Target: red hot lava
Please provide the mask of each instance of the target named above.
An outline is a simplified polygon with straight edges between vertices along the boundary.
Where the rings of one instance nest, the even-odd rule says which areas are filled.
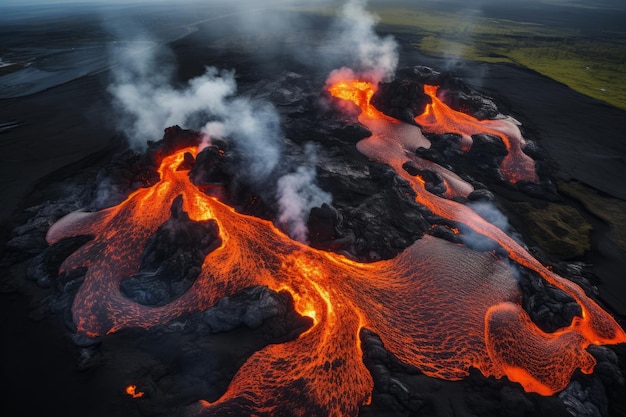
[[[143,397],[145,393],[141,391],[137,391],[137,386],[132,384],[126,387],[125,392],[130,396],[134,398],[139,398]]]
[[[467,114],[453,110],[440,100],[437,96],[438,86],[424,85],[424,92],[431,98],[432,102],[426,106],[425,112],[414,119],[425,131],[438,134],[449,133],[455,133],[461,135],[462,141],[462,148],[466,151],[470,149],[472,144],[472,135],[483,133],[500,137],[505,145],[508,152],[501,164],[500,170],[504,177],[513,184],[519,181],[537,182],[534,160],[523,152],[525,141],[516,123],[511,118],[492,120],[479,120]]]
[[[610,315],[585,295],[580,287],[554,273],[535,259],[514,240],[466,206],[450,199],[442,198],[428,192],[422,179],[418,176],[410,176],[402,166],[408,162],[419,163],[420,159],[412,151],[414,147],[406,147],[404,139],[387,134],[391,131],[380,126],[389,123],[387,116],[378,117],[369,101],[375,91],[375,85],[356,79],[342,79],[331,84],[327,90],[335,97],[351,101],[362,109],[358,120],[374,133],[357,144],[359,150],[372,159],[389,164],[398,174],[408,181],[416,193],[416,202],[428,207],[435,214],[465,225],[500,244],[508,253],[510,258],[520,265],[538,273],[547,281],[572,296],[582,308],[582,317],[576,317],[568,327],[550,334],[543,333],[530,319],[519,304],[510,301],[498,303],[488,308],[485,317],[485,343],[492,363],[485,367],[478,366],[484,374],[499,377],[505,375],[511,380],[519,382],[527,390],[549,395],[564,388],[571,375],[559,362],[563,356],[572,365],[588,373],[592,371],[595,362],[584,349],[591,344],[612,344],[626,342],[626,334]],[[431,119],[431,129],[449,133],[454,125],[454,132],[465,134],[481,133],[475,130],[481,125],[474,118],[460,116],[435,98],[435,87],[426,92],[433,96],[433,104],[426,109],[426,114],[415,119],[426,120],[435,113],[442,115],[453,115],[454,124],[439,128],[434,125],[435,119]],[[521,154],[521,149],[510,142],[506,145],[513,160]],[[522,163],[511,162],[509,166],[527,166],[522,157]],[[367,99],[353,100],[354,96]],[[466,308],[472,302],[463,304]]]
[[[625,343],[626,336],[616,322],[576,286],[547,270],[504,233],[461,204],[427,193],[418,178],[409,176],[401,167],[408,158],[407,148],[422,140],[417,133],[405,143],[383,133],[406,133],[396,121],[384,119],[370,105],[366,95],[361,120],[367,127],[375,119],[381,133],[359,142],[359,149],[370,157],[387,162],[411,183],[418,195],[417,201],[441,216],[458,221],[499,242],[515,262],[534,270],[578,300],[584,313],[565,328],[547,334],[535,326],[521,307],[521,295],[510,265],[489,253],[482,253],[426,235],[395,258],[370,264],[357,263],[335,254],[316,250],[292,240],[268,221],[237,213],[231,208],[199,191],[188,179],[188,171],[178,170],[186,152],[196,153],[191,147],[164,158],[159,171],[161,180],[152,187],[137,190],[118,206],[94,213],[77,212],[62,219],[50,228],[47,238],[50,244],[70,235],[89,234],[96,236],[63,263],[62,272],[87,265],[87,275],[75,298],[72,310],[78,331],[93,337],[131,326],[150,328],[189,312],[205,310],[221,299],[252,285],[264,285],[276,291],[288,291],[293,297],[296,311],[311,318],[312,326],[292,342],[267,346],[250,357],[234,377],[225,394],[215,402],[200,401],[189,411],[202,415],[236,410],[236,403],[252,404],[256,413],[278,414],[287,409],[294,415],[356,416],[361,405],[368,403],[374,384],[363,362],[358,331],[365,326],[379,334],[389,351],[433,377],[455,380],[465,377],[473,366],[484,374],[516,380],[527,390],[549,395],[564,389],[576,368],[590,373],[596,361],[585,349],[591,344]],[[222,244],[205,257],[200,275],[188,291],[163,307],[147,307],[124,297],[119,290],[121,280],[137,272],[147,239],[170,217],[170,205],[178,195],[183,195],[183,208],[194,221],[213,219],[217,222]],[[451,175],[453,194],[468,192],[460,179]],[[336,96],[345,88],[331,90]]]

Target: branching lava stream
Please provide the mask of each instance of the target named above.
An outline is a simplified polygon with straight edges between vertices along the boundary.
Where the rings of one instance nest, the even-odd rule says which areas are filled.
[[[473,141],[471,136],[480,133],[493,135],[501,138],[508,152],[502,163],[500,168],[504,178],[513,183],[520,181],[535,182],[536,178],[534,161],[522,151],[525,141],[518,127],[511,118],[492,120],[478,120],[467,114],[453,110],[440,100],[437,96],[438,86],[424,85],[424,92],[431,98],[432,103],[427,105],[424,113],[414,119],[425,131],[438,134],[449,133],[455,133],[461,135],[462,141],[462,147],[466,152],[471,146]]]
[[[488,376],[507,377],[520,383],[527,390],[549,395],[564,389],[575,369],[591,372],[596,361],[585,350],[589,344],[610,344],[626,342],[626,337],[619,325],[578,287],[546,269],[513,240],[462,204],[427,193],[419,177],[412,177],[401,167],[407,160],[422,164],[409,150],[427,142],[416,127],[388,120],[369,105],[371,83],[357,87],[349,83],[329,91],[342,99],[341,90],[365,100],[354,100],[363,110],[358,120],[375,133],[357,145],[366,156],[389,164],[416,190],[418,201],[440,216],[463,223],[500,244],[514,261],[541,274],[548,281],[574,297],[584,312],[565,328],[549,334],[538,329],[520,306],[521,296],[511,265],[488,252],[482,253],[432,237],[421,238],[394,259],[364,264],[293,241],[268,221],[240,214],[197,189],[189,180],[188,171],[178,170],[186,151],[195,155],[197,149],[187,148],[164,158],[159,171],[161,180],[152,187],[137,190],[118,206],[94,213],[76,212],[65,217],[51,227],[46,238],[51,244],[65,237],[88,234],[96,237],[64,261],[62,272],[87,265],[87,275],[75,298],[72,310],[78,331],[93,337],[133,326],[147,328],[170,321],[184,313],[205,310],[225,296],[229,296],[249,286],[260,285],[292,294],[296,311],[311,318],[312,326],[292,342],[270,345],[252,355],[236,374],[223,397],[213,403],[201,401],[188,409],[191,415],[219,415],[224,414],[277,415],[288,410],[291,415],[355,416],[371,395],[373,381],[362,361],[359,334],[364,326],[379,334],[387,349],[430,376],[452,380],[464,378],[473,366]],[[137,272],[147,239],[169,218],[172,201],[182,194],[184,209],[194,221],[216,221],[222,244],[206,256],[199,277],[188,291],[163,307],[142,306],[120,294],[120,281]],[[451,172],[444,170],[449,197],[471,193],[471,187]]]

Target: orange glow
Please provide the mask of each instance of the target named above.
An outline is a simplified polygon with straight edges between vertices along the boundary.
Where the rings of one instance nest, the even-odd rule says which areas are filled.
[[[143,397],[145,393],[140,391],[136,391],[137,387],[138,386],[134,385],[130,384],[132,385],[128,385],[125,390],[126,393],[134,398],[139,398]]]
[[[519,181],[536,182],[537,178],[535,171],[534,161],[522,151],[525,142],[518,127],[512,122],[506,119],[498,120],[479,120],[467,114],[453,110],[440,100],[437,96],[438,86],[424,85],[424,92],[431,98],[432,103],[427,105],[423,114],[415,117],[415,121],[427,132],[438,134],[453,133],[461,135],[462,139],[461,143],[463,151],[469,151],[472,145],[472,135],[483,133],[500,137],[505,145],[508,153],[501,165],[500,169],[503,176],[513,184]]]
[[[366,81],[354,79],[342,80],[330,86],[328,90],[332,96],[344,100],[354,103],[361,109],[363,116],[373,119],[390,119],[389,117],[378,111],[375,107],[370,104],[371,99],[376,91],[376,87],[373,83]]]
[[[359,121],[375,133],[357,144],[358,149],[372,159],[389,164],[411,185],[416,194],[416,202],[429,208],[434,214],[467,226],[475,231],[496,241],[509,253],[509,257],[520,265],[537,272],[547,281],[572,296],[582,307],[582,317],[576,317],[568,327],[552,334],[546,334],[535,325],[521,307],[518,299],[502,300],[487,308],[485,312],[484,341],[490,358],[488,363],[474,362],[473,366],[478,367],[485,375],[504,376],[519,383],[527,390],[546,395],[554,394],[565,387],[576,368],[588,373],[592,371],[595,361],[585,350],[590,344],[610,344],[626,342],[626,334],[610,315],[584,294],[580,287],[554,273],[550,268],[546,268],[500,229],[485,220],[468,207],[453,200],[439,197],[428,192],[425,188],[425,181],[419,176],[412,176],[402,168],[405,163],[414,162],[415,158],[403,144],[403,138],[385,134],[392,131],[380,128],[381,121],[373,122],[367,118],[359,116]],[[436,133],[451,132],[467,135],[483,132],[502,135],[498,130],[486,128],[478,121],[466,115],[451,110],[436,98],[436,87],[427,86],[426,91],[434,101],[416,121]],[[505,141],[509,150],[509,162],[520,155],[511,142]],[[328,90],[336,97],[340,98],[344,95],[337,93],[337,84]],[[445,296],[445,292],[440,288],[432,293],[438,297]],[[464,308],[477,308],[466,298]],[[441,116],[448,124],[444,127],[438,127],[437,123],[441,121]],[[363,105],[363,113],[372,105],[368,102]],[[465,351],[465,346],[459,345],[457,351]],[[518,172],[529,174],[530,170],[522,169]],[[523,157],[519,166],[527,166]],[[455,234],[459,229],[450,228]],[[508,178],[514,182],[515,176]],[[521,180],[529,177],[517,177]]]
[[[203,311],[222,299],[253,285],[264,285],[276,291],[287,291],[293,296],[295,311],[312,319],[312,326],[291,343],[268,345],[251,356],[237,372],[224,395],[216,402],[200,401],[193,406],[190,414],[226,414],[236,398],[255,405],[257,411],[277,415],[286,408],[294,415],[310,415],[311,408],[323,415],[357,416],[360,406],[369,403],[374,382],[362,361],[359,332],[364,326],[379,334],[386,347],[404,362],[415,366],[427,375],[455,381],[468,375],[470,367],[476,367],[486,376],[507,377],[520,383],[526,390],[549,396],[565,388],[576,368],[590,373],[595,363],[585,349],[591,344],[626,343],[626,335],[616,322],[577,286],[548,270],[507,235],[462,204],[426,192],[422,179],[408,174],[401,166],[413,156],[393,137],[381,134],[363,140],[356,146],[367,156],[387,163],[415,189],[416,201],[440,216],[466,226],[498,242],[516,263],[540,273],[546,280],[567,292],[580,304],[584,315],[556,333],[545,333],[535,326],[521,307],[521,296],[513,269],[490,253],[482,253],[426,235],[393,259],[364,265],[332,253],[319,251],[292,240],[268,221],[244,215],[204,194],[188,181],[188,171],[177,171],[186,151],[195,154],[195,149],[185,149],[162,159],[159,182],[150,188],[138,189],[119,205],[96,213],[73,213],[51,227],[46,238],[51,244],[67,236],[90,234],[96,236],[64,261],[61,272],[87,265],[87,274],[75,297],[72,311],[79,333],[98,335],[132,326],[147,328],[164,323],[188,312]],[[206,256],[199,277],[187,292],[163,307],[142,306],[120,294],[119,282],[138,271],[145,243],[169,217],[171,204],[178,195],[183,195],[183,207],[195,221],[213,219],[218,223],[222,245]],[[367,108],[372,91],[358,83],[350,95]],[[363,124],[373,121],[368,116],[359,119]]]

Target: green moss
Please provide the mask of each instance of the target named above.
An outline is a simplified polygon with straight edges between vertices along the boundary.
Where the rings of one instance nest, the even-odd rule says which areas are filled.
[[[567,205],[550,203],[544,208],[537,208],[526,202],[513,203],[513,210],[524,220],[531,238],[540,247],[551,254],[566,259],[581,256],[590,248],[590,235],[592,227],[577,210]]]
[[[621,200],[608,196],[602,195],[595,190],[581,183],[573,182],[559,181],[558,186],[561,192],[581,202],[587,210],[611,225],[611,230],[608,237],[625,250],[626,250],[626,201]]]
[[[483,49],[479,48],[474,45],[457,40],[444,39],[436,36],[429,35],[423,37],[417,46],[421,51],[446,57],[461,58],[467,60],[486,62],[492,63],[513,62],[507,57],[492,50]]]
[[[620,52],[615,52],[599,43],[595,45],[580,40],[572,42],[564,48],[557,45],[549,47],[522,47],[512,50],[506,54],[514,61],[556,80],[563,82],[576,91],[601,100],[620,108],[626,110],[626,69],[624,51],[621,51],[621,63],[611,61],[610,57],[620,55]],[[593,49],[606,50],[606,58],[597,58]],[[571,47],[578,48],[572,51]],[[622,48],[626,49],[626,43]]]

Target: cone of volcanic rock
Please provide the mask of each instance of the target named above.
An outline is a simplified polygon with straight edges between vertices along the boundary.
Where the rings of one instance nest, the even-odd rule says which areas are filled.
[[[214,184],[227,184],[230,180],[228,175],[225,170],[225,150],[218,146],[214,145],[210,145],[205,148],[197,155],[195,163],[189,173],[190,182],[199,187],[205,187]]]
[[[173,299],[183,294],[193,283],[201,271],[201,267],[205,256],[221,244],[217,223],[213,220],[196,222],[191,220],[186,212],[182,210],[183,196],[179,196],[172,202],[172,217],[164,223],[150,239],[147,244],[142,257],[140,269],[138,273],[122,281],[120,285],[122,293],[127,297],[141,304],[153,306],[161,306],[167,304]]]
[[[160,162],[165,156],[170,155],[182,149],[189,147],[199,146],[205,136],[203,133],[196,131],[187,129],[183,129],[177,125],[164,128],[164,136],[159,142],[148,142],[148,154],[151,155],[155,166],[158,166]]]
[[[431,98],[424,93],[423,83],[409,79],[397,78],[390,82],[379,84],[378,88],[371,100],[371,104],[380,111],[389,116],[411,124],[415,123],[414,118],[423,113],[427,104],[431,103]]]

